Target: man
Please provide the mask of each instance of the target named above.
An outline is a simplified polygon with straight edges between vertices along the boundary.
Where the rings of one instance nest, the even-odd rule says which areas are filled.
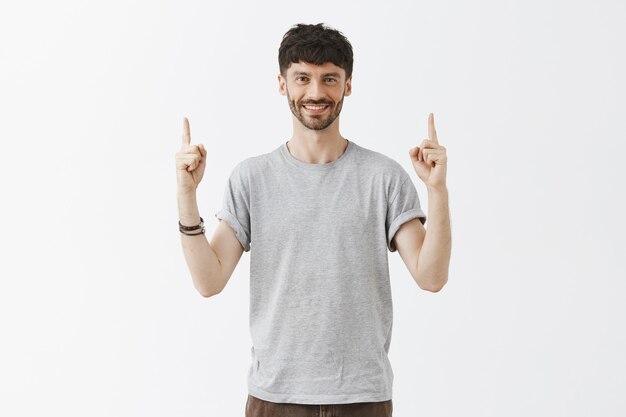
[[[417,175],[426,185],[429,197],[429,230],[422,227],[426,220],[414,184],[400,164],[385,155],[360,146],[339,134],[339,117],[345,97],[351,94],[353,56],[351,45],[342,33],[326,26],[298,24],[285,33],[279,49],[278,91],[286,97],[293,116],[293,136],[269,153],[243,159],[231,172],[224,194],[223,206],[214,216],[220,220],[209,244],[206,240],[194,193],[204,173],[207,152],[203,145],[191,145],[188,119],[184,119],[183,144],[176,156],[181,238],[185,258],[197,290],[206,297],[221,293],[244,251],[250,252],[250,322],[252,341],[246,416],[317,415],[326,406],[328,412],[358,416],[391,416],[393,374],[388,356],[392,330],[392,307],[387,252],[397,250],[419,288],[437,293],[447,283],[451,244],[446,177],[446,149],[438,142],[432,112],[428,119],[429,138],[408,152]]]

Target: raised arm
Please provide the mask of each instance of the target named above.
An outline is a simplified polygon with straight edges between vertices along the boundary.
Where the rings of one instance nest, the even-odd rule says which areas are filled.
[[[181,234],[181,240],[184,256],[195,287],[202,296],[209,297],[220,293],[226,285],[243,253],[243,248],[236,237],[235,233],[226,222],[220,221],[209,243],[204,233],[192,235]],[[200,224],[200,218],[196,196],[196,191],[205,171],[207,151],[202,144],[190,145],[190,130],[188,118],[183,119],[183,129],[182,146],[176,154],[177,186],[177,194],[180,223],[184,226],[194,226]]]

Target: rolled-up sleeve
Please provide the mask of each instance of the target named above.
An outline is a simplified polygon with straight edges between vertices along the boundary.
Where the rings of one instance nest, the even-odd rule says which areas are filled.
[[[230,175],[224,191],[222,208],[215,213],[215,217],[226,222],[234,231],[245,252],[250,251],[251,236],[250,229],[250,194],[248,188],[248,183],[242,174],[242,165],[240,162],[233,170]]]
[[[390,252],[395,252],[397,248],[392,240],[401,225],[415,218],[419,218],[422,224],[425,224],[427,217],[421,207],[417,191],[410,177],[405,173],[399,183],[400,184],[394,192],[388,204],[386,222],[387,245]]]

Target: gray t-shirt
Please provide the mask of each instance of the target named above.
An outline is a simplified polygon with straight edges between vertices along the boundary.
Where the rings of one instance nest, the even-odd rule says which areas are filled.
[[[246,252],[250,251],[250,297],[251,365],[247,374],[248,393],[265,401],[307,404],[333,404],[386,401],[392,398],[393,373],[388,357],[392,331],[393,311],[387,251],[397,251],[390,241],[402,224],[417,217],[424,224],[427,218],[421,208],[416,189],[406,170],[393,159],[349,141],[346,149],[338,159],[326,164],[311,164],[295,159],[284,143],[270,153],[246,158],[234,167],[225,189],[223,207],[214,216],[229,223]]]

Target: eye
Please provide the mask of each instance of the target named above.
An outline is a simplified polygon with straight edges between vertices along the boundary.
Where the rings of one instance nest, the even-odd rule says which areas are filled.
[[[300,76],[296,78],[296,81],[304,81],[308,78],[305,76]]]
[[[332,78],[327,78],[326,80],[330,82],[336,82],[336,79]]]

